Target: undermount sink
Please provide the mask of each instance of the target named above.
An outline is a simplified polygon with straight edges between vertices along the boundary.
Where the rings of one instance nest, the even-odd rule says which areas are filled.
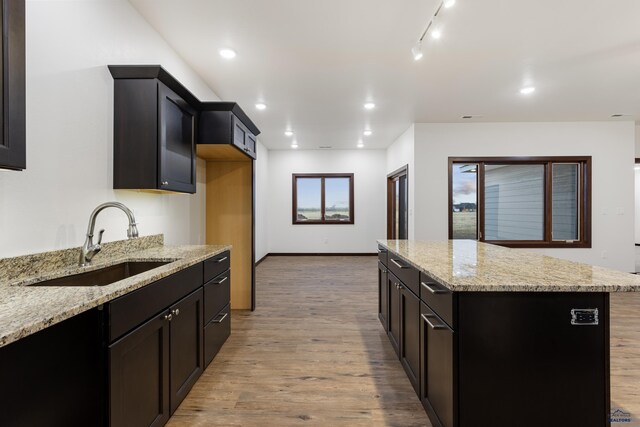
[[[58,286],[77,287],[100,286],[105,286],[170,263],[167,261],[130,261],[91,271],[58,278],[35,283],[29,286]]]

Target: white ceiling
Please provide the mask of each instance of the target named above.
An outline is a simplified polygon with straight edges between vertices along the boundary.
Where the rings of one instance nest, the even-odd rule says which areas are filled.
[[[223,100],[237,101],[263,132],[260,139],[269,149],[289,149],[292,140],[282,133],[291,126],[301,150],[327,145],[352,149],[363,138],[366,148],[385,148],[413,122],[640,120],[640,0],[458,0],[454,7],[442,11],[439,17],[444,36],[439,40],[425,38],[424,59],[415,63],[410,51],[439,2],[434,0],[130,0],[140,13],[151,23]],[[232,60],[222,60],[217,51],[228,46],[239,54]],[[525,85],[536,86],[535,94],[523,96],[518,90]],[[373,111],[365,111],[362,104],[370,99],[378,105]],[[257,102],[267,103],[267,109],[259,112],[253,105]],[[462,120],[461,115],[483,115],[480,119]],[[632,114],[619,119],[609,119],[613,113]],[[361,135],[366,127],[374,132],[369,138]]]

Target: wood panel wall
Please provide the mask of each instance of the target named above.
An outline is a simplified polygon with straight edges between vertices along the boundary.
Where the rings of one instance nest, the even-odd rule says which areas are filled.
[[[253,213],[252,204],[253,200],[252,191],[252,163],[248,161],[207,161],[206,185],[206,244],[231,244],[231,309],[251,309],[252,257],[252,217]]]

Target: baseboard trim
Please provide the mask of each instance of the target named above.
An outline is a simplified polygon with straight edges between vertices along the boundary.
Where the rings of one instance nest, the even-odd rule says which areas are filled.
[[[266,259],[269,255],[270,254],[267,254],[265,255],[256,262],[255,265],[256,267]]]
[[[376,256],[379,254],[376,252],[372,253],[269,253],[267,254],[255,263],[256,267],[261,263],[267,258],[271,256]]]

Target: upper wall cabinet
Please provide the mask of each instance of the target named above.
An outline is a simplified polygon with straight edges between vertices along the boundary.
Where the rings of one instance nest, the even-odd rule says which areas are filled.
[[[198,143],[197,151],[199,156],[208,159],[216,160],[221,159],[234,160],[232,159],[246,160],[256,159],[256,137],[260,132],[254,123],[247,116],[237,103],[229,102],[203,102],[201,106]]]
[[[195,151],[199,100],[165,70],[159,66],[108,66],[114,80],[114,189],[135,189],[192,193],[196,193],[196,160]]]
[[[0,105],[0,169],[22,170],[26,168],[25,111],[25,0],[0,0],[0,34],[2,38],[2,66],[0,70],[0,91],[2,98]]]

